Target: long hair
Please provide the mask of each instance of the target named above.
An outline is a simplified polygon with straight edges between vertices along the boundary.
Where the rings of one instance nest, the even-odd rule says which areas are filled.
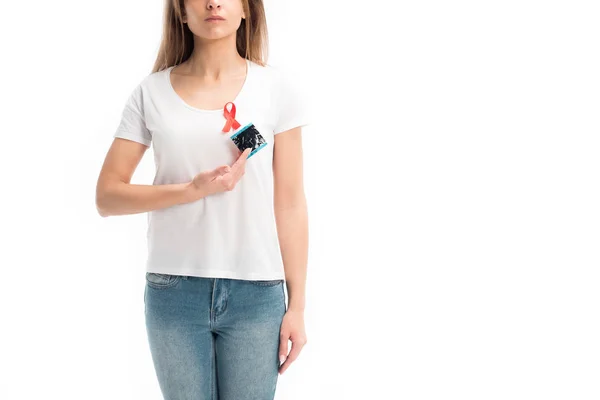
[[[193,34],[186,23],[182,23],[182,10],[184,6],[184,0],[165,0],[163,18],[163,33],[160,46],[152,72],[157,72],[186,61],[191,55],[194,47]],[[268,58],[268,34],[263,0],[241,0],[246,18],[242,20],[236,34],[236,47],[240,56],[263,66]]]

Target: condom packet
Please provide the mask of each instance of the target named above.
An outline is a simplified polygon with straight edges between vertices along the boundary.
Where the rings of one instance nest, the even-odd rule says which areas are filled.
[[[247,158],[249,158],[261,149],[267,145],[267,142],[254,125],[253,123],[249,123],[234,133],[230,138],[236,146],[241,152],[248,148],[252,149],[250,153]]]

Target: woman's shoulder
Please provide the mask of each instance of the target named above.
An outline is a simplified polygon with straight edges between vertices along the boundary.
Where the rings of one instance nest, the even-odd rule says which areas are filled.
[[[150,73],[143,77],[139,83],[143,86],[154,84],[159,81],[162,82],[165,78],[167,74],[169,69],[173,68],[173,66],[168,66],[170,67],[165,67],[157,71],[154,71]]]
[[[262,65],[251,61],[256,79],[260,81],[264,84],[276,88],[280,86],[285,81],[287,76],[286,69],[278,65],[274,65],[269,63]]]
[[[259,62],[250,61],[255,70],[261,71],[259,72],[273,76],[280,74],[284,71],[284,67],[281,66],[277,64],[273,64],[269,62],[264,62],[263,64],[257,63]]]
[[[164,86],[167,72],[170,67],[166,67],[158,71],[153,71],[139,78],[133,85],[133,92],[140,96],[145,93],[149,94],[157,91],[164,91]]]

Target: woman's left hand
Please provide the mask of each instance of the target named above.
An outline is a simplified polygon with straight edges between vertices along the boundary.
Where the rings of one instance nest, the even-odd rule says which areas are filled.
[[[298,356],[303,347],[307,342],[307,340],[304,325],[304,315],[303,311],[288,309],[283,318],[280,333],[279,357],[280,361],[279,374],[283,374],[289,366]],[[292,347],[288,356],[288,340],[292,341]]]

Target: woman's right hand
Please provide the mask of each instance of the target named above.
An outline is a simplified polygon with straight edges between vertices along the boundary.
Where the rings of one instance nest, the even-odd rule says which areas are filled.
[[[231,166],[227,165],[220,166],[213,170],[205,171],[199,173],[195,176],[190,184],[198,199],[209,195],[226,191],[230,191],[234,189],[237,183],[245,173],[245,168],[248,156],[251,150],[250,148],[244,150],[237,159]]]

